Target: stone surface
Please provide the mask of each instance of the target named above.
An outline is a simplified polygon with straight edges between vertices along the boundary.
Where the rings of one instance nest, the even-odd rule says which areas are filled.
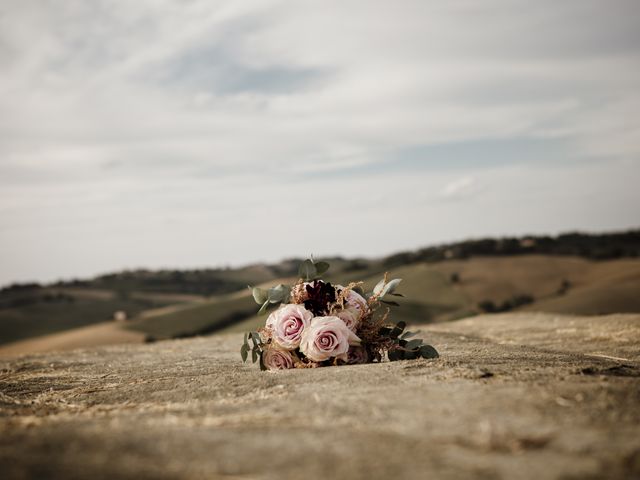
[[[50,478],[228,479],[373,478],[640,478],[640,316],[566,317],[537,314],[485,316],[422,328],[422,337],[440,350],[441,359],[262,373],[253,365],[239,362],[240,335],[224,335],[143,345],[124,345],[0,360],[0,471],[3,479]]]

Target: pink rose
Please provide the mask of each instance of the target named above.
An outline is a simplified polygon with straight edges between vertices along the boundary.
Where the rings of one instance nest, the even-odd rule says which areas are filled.
[[[349,329],[342,319],[335,316],[314,317],[309,326],[303,330],[300,346],[300,351],[308,358],[313,361],[321,362],[333,357],[347,361],[347,354],[350,345],[359,345],[361,340]]]
[[[335,313],[335,315],[343,321],[351,331],[356,332],[359,323],[360,315],[359,311],[352,307],[350,307]]]
[[[271,330],[273,340],[281,347],[288,350],[294,350],[300,345],[301,335],[310,322],[313,317],[312,313],[305,309],[303,305],[292,304],[288,304],[271,313],[266,322],[266,327]]]
[[[270,370],[278,370],[294,368],[294,360],[292,354],[288,351],[273,347],[269,347],[262,353],[262,360],[266,368]]]
[[[365,298],[353,290],[349,290],[345,297],[347,307],[352,308],[356,310],[358,314],[358,322],[369,311],[368,304]],[[338,284],[337,288],[343,289],[345,288],[339,285]]]

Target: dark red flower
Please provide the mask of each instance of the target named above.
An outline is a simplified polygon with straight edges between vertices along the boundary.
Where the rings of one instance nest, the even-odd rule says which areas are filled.
[[[307,300],[304,301],[305,308],[310,311],[316,316],[320,316],[328,314],[328,306],[335,302],[339,293],[330,283],[326,283],[320,280],[316,280],[305,286],[308,296]]]

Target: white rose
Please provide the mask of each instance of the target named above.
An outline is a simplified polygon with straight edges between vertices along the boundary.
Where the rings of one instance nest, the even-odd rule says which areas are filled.
[[[335,316],[329,316],[325,317],[317,317],[313,318],[309,326],[304,329],[300,345],[300,351],[309,359],[316,362],[321,362],[334,357],[341,359],[346,362],[348,359],[347,355],[350,345],[359,345],[361,341],[354,332],[349,329],[343,320]]]

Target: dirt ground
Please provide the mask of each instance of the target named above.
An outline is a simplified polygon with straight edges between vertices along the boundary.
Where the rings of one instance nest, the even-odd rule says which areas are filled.
[[[550,479],[640,478],[640,315],[616,315],[601,317],[566,317],[538,314],[505,314],[421,327],[423,337],[440,351],[441,359],[262,373],[253,365],[240,363],[241,335],[231,334],[150,344],[114,346],[0,359],[0,470],[3,479],[51,478],[221,479],[408,478],[497,478]]]

